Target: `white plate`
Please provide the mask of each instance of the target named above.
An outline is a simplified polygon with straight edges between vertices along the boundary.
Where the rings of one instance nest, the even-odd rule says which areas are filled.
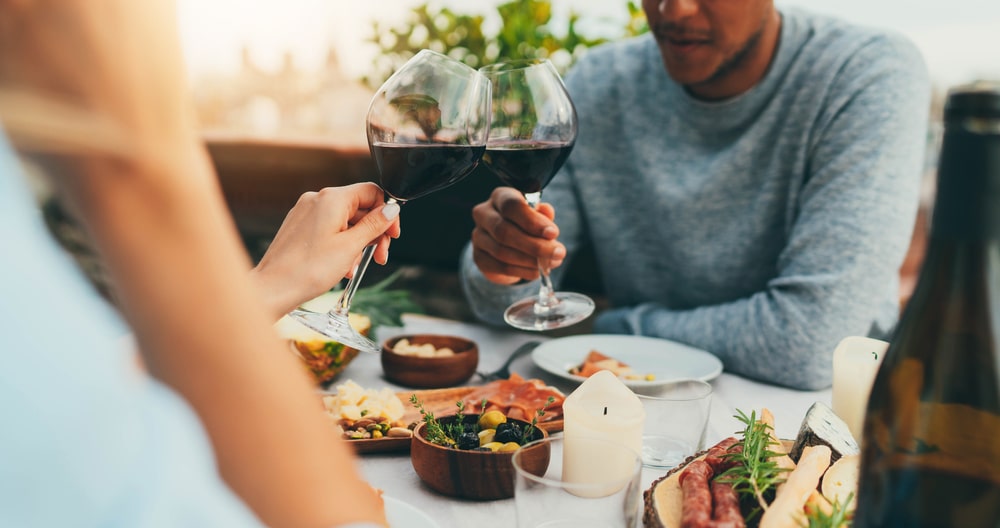
[[[652,374],[656,377],[653,381],[639,380],[621,380],[630,388],[642,388],[659,386],[683,379],[697,379],[707,381],[717,377],[723,370],[721,361],[715,356],[705,351],[665,339],[628,335],[600,335],[579,335],[555,339],[544,342],[533,351],[532,358],[535,364],[542,369],[559,377],[576,382],[583,382],[586,378],[568,373],[570,369],[581,364],[592,349],[624,363],[638,375]]]
[[[409,504],[394,498],[383,495],[386,517],[390,528],[440,528],[440,525],[424,512]]]

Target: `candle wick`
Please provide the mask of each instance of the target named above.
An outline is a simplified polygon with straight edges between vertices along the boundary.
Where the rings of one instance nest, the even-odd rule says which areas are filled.
[[[602,414],[607,415],[607,407],[604,407],[604,413]]]
[[[871,353],[873,354],[874,358],[875,359],[877,360],[878,359],[878,355],[877,352],[873,351]]]

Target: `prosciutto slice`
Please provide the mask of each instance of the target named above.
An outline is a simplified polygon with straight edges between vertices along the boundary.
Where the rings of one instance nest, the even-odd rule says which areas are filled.
[[[532,418],[536,416],[537,411],[544,408],[545,414],[537,419],[539,423],[554,421],[562,418],[562,404],[565,398],[559,391],[545,385],[541,380],[535,379],[527,380],[515,373],[508,379],[495,381],[482,386],[465,396],[466,408],[480,411],[482,399],[487,399],[487,410],[499,410],[510,418],[518,419],[530,422]],[[548,404],[549,397],[555,398],[552,403]]]

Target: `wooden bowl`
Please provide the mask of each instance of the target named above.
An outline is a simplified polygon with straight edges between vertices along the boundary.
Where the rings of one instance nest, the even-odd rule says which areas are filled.
[[[515,471],[512,461],[513,452],[499,452],[464,450],[434,444],[425,439],[426,423],[422,423],[415,429],[411,442],[411,461],[415,471],[425,484],[439,493],[452,497],[476,500],[495,500],[513,497]],[[531,473],[542,476],[548,468],[551,447],[545,443],[530,447],[523,455],[524,466]],[[536,428],[531,440],[545,439],[549,435],[545,430]],[[462,415],[466,423],[475,424],[478,415]],[[438,419],[442,424],[451,423],[456,419],[456,414]],[[529,424],[520,420],[509,419],[508,422],[516,422],[523,427]]]
[[[456,386],[465,382],[473,375],[478,364],[479,357],[477,344],[469,339],[456,336],[425,334],[395,336],[387,340],[382,345],[381,362],[386,379],[400,385],[417,388],[440,388]],[[456,353],[452,356],[436,357],[423,357],[399,354],[393,351],[393,347],[403,338],[416,345],[431,344],[437,349],[448,347]]]

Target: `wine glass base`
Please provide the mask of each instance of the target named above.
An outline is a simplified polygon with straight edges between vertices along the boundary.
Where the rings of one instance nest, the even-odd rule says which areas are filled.
[[[558,292],[554,294],[559,303],[548,307],[537,304],[537,297],[528,298],[516,302],[508,307],[504,314],[504,319],[509,325],[522,330],[541,331],[565,327],[581,322],[594,312],[595,305],[592,299],[582,294],[567,292]]]
[[[380,347],[372,340],[360,334],[350,325],[347,317],[336,313],[322,313],[296,309],[289,313],[292,318],[313,330],[337,342],[362,352],[375,353],[381,353]]]

